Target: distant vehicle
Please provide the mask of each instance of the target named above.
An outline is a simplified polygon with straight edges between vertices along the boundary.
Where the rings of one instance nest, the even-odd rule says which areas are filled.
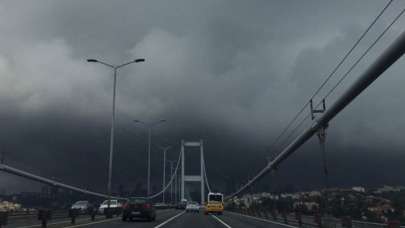
[[[87,201],[78,201],[74,203],[70,208],[71,209],[77,209],[79,212],[79,214],[84,214],[88,213],[89,209],[93,206]]]
[[[177,204],[176,209],[185,210],[187,205],[187,200],[186,199],[182,199],[180,203]]]
[[[190,212],[199,213],[200,207],[200,205],[198,203],[194,202],[188,202],[186,206],[186,212]]]
[[[122,207],[121,203],[117,200],[110,200],[110,208],[113,208],[113,214],[117,214],[116,215],[120,214]],[[108,200],[105,200],[100,206],[98,210],[98,211],[100,214],[104,214],[105,213],[105,209],[108,208]]]
[[[146,219],[149,221],[155,221],[156,219],[156,210],[154,206],[147,199],[143,198],[130,197],[123,206],[122,221],[132,220],[135,218],[141,218]]]
[[[223,195],[222,193],[214,193],[210,192],[208,195],[207,202],[205,208],[205,212],[204,212],[206,215],[212,213],[218,214],[222,214],[224,210]]]

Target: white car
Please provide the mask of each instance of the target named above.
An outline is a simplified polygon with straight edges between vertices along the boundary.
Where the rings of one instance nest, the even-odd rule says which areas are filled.
[[[120,210],[122,206],[120,202],[117,201],[119,200],[110,200],[110,208],[114,208],[115,213],[113,214],[118,214],[119,212],[119,208]],[[98,211],[100,214],[104,214],[105,207],[106,208],[108,208],[108,200],[105,200],[100,206],[98,210]]]
[[[198,213],[200,209],[200,205],[198,203],[194,202],[188,202],[186,206],[186,212],[194,212]]]
[[[71,208],[71,209],[75,209],[79,210],[80,215],[81,214],[84,214],[88,212],[89,207],[91,206],[89,202],[87,201],[78,201],[72,205]]]

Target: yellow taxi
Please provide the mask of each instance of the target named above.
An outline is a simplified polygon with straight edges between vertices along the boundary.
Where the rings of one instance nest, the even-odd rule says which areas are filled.
[[[208,195],[207,202],[205,206],[205,210],[204,212],[206,215],[212,213],[218,214],[222,214],[224,210],[223,195],[224,194],[218,193],[214,193],[210,192]]]

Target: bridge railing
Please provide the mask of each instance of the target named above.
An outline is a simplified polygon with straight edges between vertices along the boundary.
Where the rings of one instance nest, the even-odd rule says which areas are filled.
[[[317,218],[316,216],[307,215],[303,215],[299,218],[293,213],[286,213],[286,214],[270,212],[270,211],[258,208],[235,208],[228,210],[230,211],[250,216],[268,220],[280,223],[288,224],[294,226],[306,228],[363,228],[391,228],[387,223],[380,223],[364,221],[356,220],[351,220],[350,225],[346,225],[343,218],[337,218],[329,216],[325,216]],[[393,226],[391,227],[405,228],[405,226]]]

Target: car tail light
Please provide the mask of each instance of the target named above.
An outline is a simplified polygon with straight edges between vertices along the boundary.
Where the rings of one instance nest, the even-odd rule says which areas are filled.
[[[142,206],[147,209],[151,208],[151,204],[147,203]]]
[[[124,203],[122,207],[124,208],[122,209],[126,209],[128,207],[128,203]]]

